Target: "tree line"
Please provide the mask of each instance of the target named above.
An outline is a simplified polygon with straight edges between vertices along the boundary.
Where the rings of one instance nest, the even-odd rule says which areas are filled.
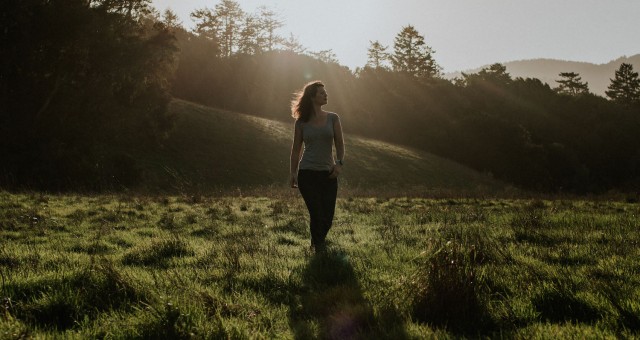
[[[438,154],[522,187],[545,191],[596,192],[639,187],[640,153],[640,84],[631,64],[623,64],[613,76],[606,98],[594,95],[576,72],[562,72],[554,88],[534,78],[513,78],[502,64],[494,64],[474,74],[465,74],[452,81],[443,79],[433,50],[413,25],[404,26],[394,39],[392,49],[377,40],[370,42],[367,64],[353,71],[339,64],[332,50],[313,52],[304,47],[292,33],[287,38],[278,34],[284,23],[275,12],[264,6],[249,14],[234,0],[222,0],[212,8],[195,9],[191,14],[195,27],[187,31],[172,11],[155,12],[146,0],[30,0],[9,3],[1,30],[3,55],[0,83],[2,90],[2,151],[7,161],[0,167],[1,181],[49,188],[133,186],[141,178],[134,151],[162,147],[162,136],[170,131],[172,119],[166,109],[171,96],[212,106],[286,121],[292,92],[309,80],[323,79],[330,93],[330,109],[340,113],[347,132],[398,143]]]

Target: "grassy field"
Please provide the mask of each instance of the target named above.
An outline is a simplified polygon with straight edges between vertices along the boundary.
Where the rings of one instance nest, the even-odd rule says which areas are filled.
[[[280,338],[389,339],[483,337],[528,338],[636,338],[640,336],[640,205],[608,201],[387,198],[340,197],[327,253],[311,254],[305,207],[295,193],[256,197],[171,196],[167,197],[20,194],[0,192],[0,253],[1,287],[0,338]]]

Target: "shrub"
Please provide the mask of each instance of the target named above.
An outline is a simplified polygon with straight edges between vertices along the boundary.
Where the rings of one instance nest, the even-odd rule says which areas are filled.
[[[412,298],[412,314],[417,320],[444,327],[455,331],[466,332],[472,330],[486,330],[493,326],[487,310],[488,294],[484,276],[483,263],[501,260],[501,256],[497,251],[495,245],[483,228],[470,226],[468,227],[450,227],[443,229],[442,237],[431,240],[424,254],[425,256],[417,271],[413,274],[409,293]]]

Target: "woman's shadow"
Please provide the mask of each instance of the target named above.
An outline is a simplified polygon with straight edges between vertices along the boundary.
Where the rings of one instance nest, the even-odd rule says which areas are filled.
[[[372,307],[363,295],[353,268],[347,255],[342,252],[333,250],[327,250],[313,255],[299,274],[302,281],[302,288],[290,302],[290,324],[296,339],[346,339],[367,338],[376,333],[377,324]]]

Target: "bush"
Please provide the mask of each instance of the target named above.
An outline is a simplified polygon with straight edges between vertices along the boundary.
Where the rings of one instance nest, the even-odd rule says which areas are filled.
[[[484,275],[483,264],[496,261],[501,261],[502,257],[495,247],[495,242],[491,239],[483,228],[474,226],[460,227],[443,228],[441,238],[432,239],[424,253],[425,257],[419,268],[412,276],[411,294],[413,298],[412,305],[412,314],[417,320],[451,329],[453,331],[466,332],[472,330],[487,330],[493,326],[487,310],[488,294]]]

